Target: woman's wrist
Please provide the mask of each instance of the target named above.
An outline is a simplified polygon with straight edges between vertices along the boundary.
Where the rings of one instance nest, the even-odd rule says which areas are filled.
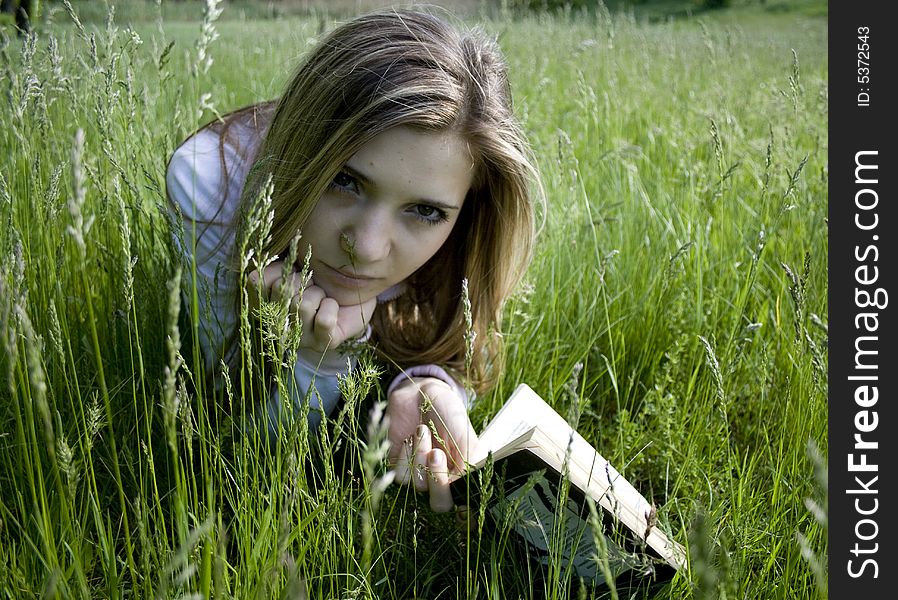
[[[330,348],[323,352],[310,347],[306,347],[300,346],[298,353],[298,360],[302,361],[304,364],[325,375],[334,375],[338,373],[343,373],[349,370],[348,365],[354,365],[350,352],[341,352],[339,347]],[[360,336],[346,344],[358,344],[366,342],[370,338],[371,332],[371,328],[368,324],[364,333]]]

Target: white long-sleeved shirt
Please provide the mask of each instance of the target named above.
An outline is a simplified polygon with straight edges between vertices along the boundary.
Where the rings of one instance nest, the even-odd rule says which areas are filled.
[[[237,344],[230,344],[230,354],[226,353],[226,343],[236,335],[239,324],[236,302],[239,278],[233,268],[236,239],[235,232],[241,195],[247,173],[263,132],[253,126],[238,121],[233,124],[223,145],[218,133],[204,128],[184,142],[174,153],[167,168],[166,183],[170,199],[180,212],[184,233],[183,239],[174,238],[176,246],[188,263],[195,255],[199,322],[199,342],[204,356],[206,373],[215,373],[220,363],[231,364]],[[309,418],[310,428],[317,429],[322,413],[330,415],[339,400],[338,376],[348,372],[356,365],[354,357],[329,351],[322,359],[311,362],[300,357],[294,365],[294,384],[291,403],[297,413],[311,388]],[[407,377],[434,377],[444,381],[466,399],[465,391],[446,371],[436,365],[421,365],[407,369],[390,384],[388,393]],[[281,404],[278,392],[273,389],[266,409],[269,431],[276,431]],[[187,269],[185,279],[190,291],[191,275]],[[222,165],[222,151],[226,172]]]

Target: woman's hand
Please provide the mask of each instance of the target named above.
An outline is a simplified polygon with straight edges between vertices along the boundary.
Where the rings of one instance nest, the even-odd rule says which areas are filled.
[[[464,472],[467,459],[475,452],[478,439],[470,422],[464,401],[455,390],[442,380],[431,377],[413,377],[403,382],[392,391],[388,399],[387,413],[389,420],[390,460],[395,465],[396,479],[399,483],[412,483],[418,491],[429,491],[431,508],[438,512],[450,511],[454,505],[448,484]]]
[[[282,292],[291,298],[290,308],[299,314],[302,324],[303,333],[299,347],[322,354],[335,348],[345,341],[356,338],[364,334],[376,306],[376,297],[360,304],[341,306],[334,299],[327,296],[324,290],[312,281],[303,290],[303,282],[300,273],[294,269],[286,278]],[[270,298],[280,281],[284,266],[283,261],[275,261],[263,270],[262,293]],[[248,285],[251,291],[250,298],[255,298],[253,291],[258,289],[258,272],[255,271],[248,276]]]
[[[299,346],[321,353],[334,349],[345,341],[357,338],[364,334],[376,306],[376,297],[361,304],[341,306],[334,299],[327,296],[325,291],[312,282],[305,290],[295,292],[291,305],[297,309],[303,325],[303,334]],[[290,276],[299,279],[299,274],[294,274]]]

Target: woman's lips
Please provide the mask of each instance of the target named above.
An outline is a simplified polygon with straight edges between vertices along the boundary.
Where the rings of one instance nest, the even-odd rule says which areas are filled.
[[[377,281],[379,278],[369,276],[361,274],[357,274],[334,268],[324,263],[321,263],[325,277],[331,280],[335,283],[343,287],[354,288],[361,288],[369,285],[373,282]],[[319,276],[322,270],[319,270]]]

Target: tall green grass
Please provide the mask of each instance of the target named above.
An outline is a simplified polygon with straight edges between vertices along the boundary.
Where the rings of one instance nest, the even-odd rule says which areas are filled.
[[[230,381],[211,403],[197,402],[195,391],[211,384],[191,366],[197,353],[185,324],[197,319],[181,305],[178,280],[191,269],[173,254],[164,191],[164,164],[179,141],[216,113],[273,96],[321,28],[318,20],[170,22],[90,24],[67,9],[37,28],[37,38],[2,37],[0,206],[0,591],[6,597],[578,597],[582,589],[560,568],[560,580],[542,580],[521,562],[501,534],[478,542],[476,514],[473,532],[457,527],[452,516],[430,514],[423,499],[384,480],[382,431],[363,398],[377,387],[377,369],[369,363],[344,385],[348,403],[323,440],[308,439],[302,427],[272,444],[243,434],[220,406],[246,401],[244,381]],[[536,17],[486,21],[508,56],[515,98],[543,172],[548,204],[533,265],[506,313],[507,365],[496,391],[480,399],[471,416],[477,426],[488,421],[518,382],[526,382],[566,415],[576,404],[581,432],[658,507],[659,524],[690,549],[690,568],[657,594],[658,598],[825,598],[825,496],[820,455],[826,455],[826,109],[826,20],[743,12],[645,25],[631,17]],[[273,355],[290,349],[291,339],[258,339]],[[273,306],[268,319],[284,318]]]

